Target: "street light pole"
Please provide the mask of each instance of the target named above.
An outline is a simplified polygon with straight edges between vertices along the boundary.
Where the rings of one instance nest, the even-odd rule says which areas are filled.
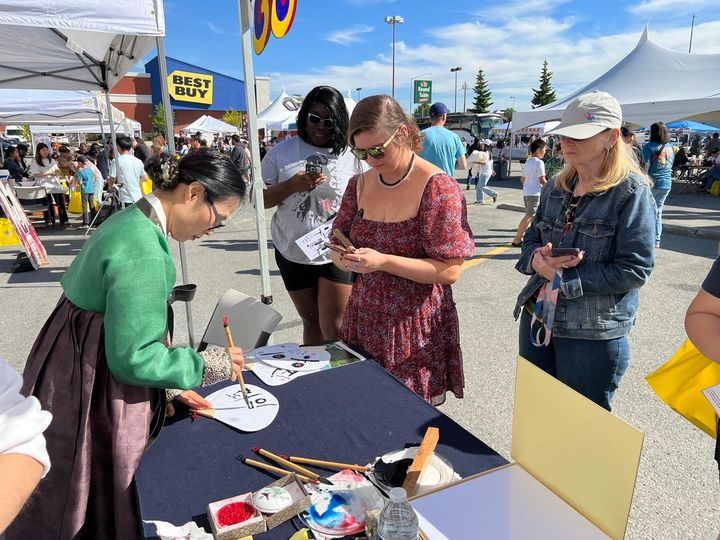
[[[467,112],[466,101],[467,91],[469,88],[467,81],[463,81],[462,88],[464,92],[463,105],[463,113]]]
[[[385,22],[392,26],[392,89],[391,94],[394,99],[395,96],[394,92],[395,90],[395,25],[404,23],[404,18],[400,16],[396,15],[391,17],[386,15]]]
[[[433,74],[431,73],[424,73],[410,78],[411,84],[410,103],[409,114],[413,115],[412,114],[412,108],[414,104],[414,89],[413,82],[421,77],[427,76],[431,76]]]
[[[357,93],[358,101],[360,98],[360,93],[363,89],[362,87],[358,87],[355,89],[358,94]]]
[[[462,67],[458,66],[450,69],[450,71],[455,73],[455,97],[454,108],[454,112],[457,112],[457,82],[458,72],[462,70]]]

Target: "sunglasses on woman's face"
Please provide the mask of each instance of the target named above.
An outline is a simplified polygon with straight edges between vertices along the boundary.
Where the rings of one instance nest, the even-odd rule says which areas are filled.
[[[391,142],[394,138],[399,130],[399,127],[383,144],[374,146],[370,148],[366,149],[361,149],[354,147],[351,150],[352,154],[357,158],[361,160],[367,160],[368,156],[372,157],[375,159],[380,159],[384,157],[386,148]]]
[[[324,127],[330,129],[334,128],[335,124],[334,120],[330,118],[323,118],[313,113],[308,113],[308,119],[311,123],[316,125],[322,123]]]

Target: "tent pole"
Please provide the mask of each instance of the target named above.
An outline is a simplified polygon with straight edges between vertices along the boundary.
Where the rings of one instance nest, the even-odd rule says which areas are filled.
[[[174,126],[173,122],[172,111],[167,83],[167,77],[168,77],[163,37],[157,37],[158,62],[160,79],[161,94],[164,111],[166,131],[166,140],[168,147],[169,156],[175,156]],[[185,303],[189,342],[191,347],[195,347],[194,325],[193,322],[191,301]],[[188,268],[184,242],[179,242],[179,249],[182,278],[183,284],[188,284],[189,280],[187,266]]]
[[[240,20],[243,64],[247,112],[247,122],[249,143],[251,152],[252,194],[255,208],[262,293],[261,301],[266,304],[272,304],[273,300],[271,292],[265,219],[264,192],[265,187],[261,177],[258,132],[257,125],[257,111],[255,87],[255,79],[252,58],[252,38],[250,24],[251,16],[250,11],[252,3],[245,0],[238,0],[238,8]]]
[[[509,181],[511,177],[512,155],[513,151],[514,133],[511,128],[510,132],[509,153],[508,167],[507,174],[508,174],[507,178]]]
[[[114,153],[116,159],[119,157],[114,123],[112,120],[112,107],[109,94],[109,90],[107,87],[104,91],[106,102],[107,112],[111,134],[111,143],[113,147]],[[121,176],[120,168],[116,166],[116,172],[118,175],[121,184],[124,184],[124,180]],[[116,165],[118,163],[116,160]]]

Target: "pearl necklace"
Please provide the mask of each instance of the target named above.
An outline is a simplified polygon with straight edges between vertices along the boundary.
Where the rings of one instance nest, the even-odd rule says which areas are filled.
[[[410,163],[407,170],[403,176],[398,180],[392,183],[386,182],[383,178],[382,174],[378,173],[378,177],[379,181],[383,187],[390,188],[394,188],[401,184],[405,180],[406,180],[413,171],[414,167],[415,154],[413,152]]]

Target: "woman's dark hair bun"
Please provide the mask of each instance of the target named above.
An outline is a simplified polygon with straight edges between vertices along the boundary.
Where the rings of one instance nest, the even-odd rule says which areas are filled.
[[[157,190],[171,191],[181,184],[190,184],[196,181],[202,185],[211,201],[219,201],[234,197],[244,201],[247,189],[246,181],[238,167],[226,156],[209,148],[200,148],[179,159],[167,153],[152,157],[146,164],[145,169]]]

